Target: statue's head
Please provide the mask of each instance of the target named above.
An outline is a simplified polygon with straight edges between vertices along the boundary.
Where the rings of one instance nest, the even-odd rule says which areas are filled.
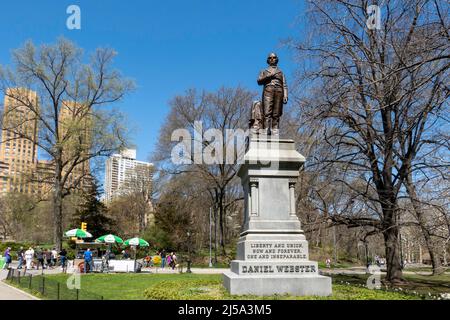
[[[270,53],[267,59],[267,63],[271,66],[275,66],[277,65],[279,60],[277,55],[274,53]]]

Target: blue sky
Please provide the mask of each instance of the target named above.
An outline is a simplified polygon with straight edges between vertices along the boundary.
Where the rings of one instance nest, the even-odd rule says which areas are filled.
[[[264,0],[176,0],[168,1],[66,0],[12,1],[1,1],[2,18],[0,22],[0,65],[9,64],[11,50],[20,46],[29,38],[37,44],[54,42],[60,35],[72,40],[88,53],[100,46],[110,46],[119,52],[114,64],[125,75],[136,80],[137,89],[117,106],[126,113],[135,130],[132,138],[137,147],[139,160],[147,160],[155,146],[159,133],[159,129],[168,111],[168,102],[175,94],[182,94],[187,88],[214,90],[223,85],[228,86],[241,85],[253,90],[260,90],[256,83],[256,77],[260,69],[265,67],[266,54],[275,50],[280,56],[280,66],[285,72],[289,83],[294,71],[292,52],[281,45],[281,41],[289,37],[300,37],[303,29],[301,17],[304,11],[303,0],[268,1]],[[66,29],[67,7],[73,3],[81,8],[82,30],[70,30]]]

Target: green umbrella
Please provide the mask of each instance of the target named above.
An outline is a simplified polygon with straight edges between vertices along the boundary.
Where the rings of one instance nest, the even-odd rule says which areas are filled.
[[[149,245],[149,243],[143,239],[136,237],[134,238],[132,238],[125,241],[124,244],[128,246],[133,246],[137,248],[137,246],[144,247],[150,246]],[[136,249],[134,254],[135,266],[135,270],[136,268],[136,261],[137,257],[137,253]]]
[[[122,244],[123,242],[123,240],[119,237],[115,235],[109,234],[107,235],[102,236],[95,240],[96,242],[100,242],[109,243],[111,244],[114,243]]]
[[[149,246],[149,243],[143,239],[139,238],[135,237],[137,238],[132,238],[125,241],[124,244],[128,246],[139,246],[144,247]]]
[[[92,236],[90,233],[81,229],[73,229],[64,233],[65,236],[68,237],[89,238],[93,237]]]

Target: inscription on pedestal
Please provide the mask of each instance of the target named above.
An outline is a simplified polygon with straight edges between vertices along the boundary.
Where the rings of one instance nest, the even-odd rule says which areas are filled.
[[[244,260],[271,260],[269,261],[278,260],[308,260],[308,250],[306,244],[298,241],[294,242],[256,242],[252,241],[245,244],[245,253]]]
[[[274,273],[281,274],[279,273],[288,274],[295,274],[312,273],[316,273],[316,265],[256,265],[254,266],[241,266],[240,274],[266,274],[271,273],[276,274]]]
[[[303,276],[314,275],[318,274],[318,267],[316,262],[308,261],[292,261],[281,262],[283,261],[275,262],[260,262],[242,261],[236,260],[231,263],[231,270],[237,274],[242,275],[255,275],[259,274],[263,276],[274,275],[294,275]]]

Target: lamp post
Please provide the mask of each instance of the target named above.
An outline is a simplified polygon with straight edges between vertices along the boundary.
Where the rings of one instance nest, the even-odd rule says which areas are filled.
[[[187,268],[186,273],[192,273],[191,268],[191,255],[190,250],[191,242],[190,238],[191,234],[188,230],[187,234],[188,240],[188,255]]]
[[[211,268],[213,267],[212,260],[212,207],[210,207],[209,216],[209,267]]]
[[[333,229],[333,240],[334,258],[334,263],[336,266],[337,262],[337,256],[336,239],[336,225],[333,224],[333,220],[330,218],[326,220],[328,221],[327,222],[332,225]]]

